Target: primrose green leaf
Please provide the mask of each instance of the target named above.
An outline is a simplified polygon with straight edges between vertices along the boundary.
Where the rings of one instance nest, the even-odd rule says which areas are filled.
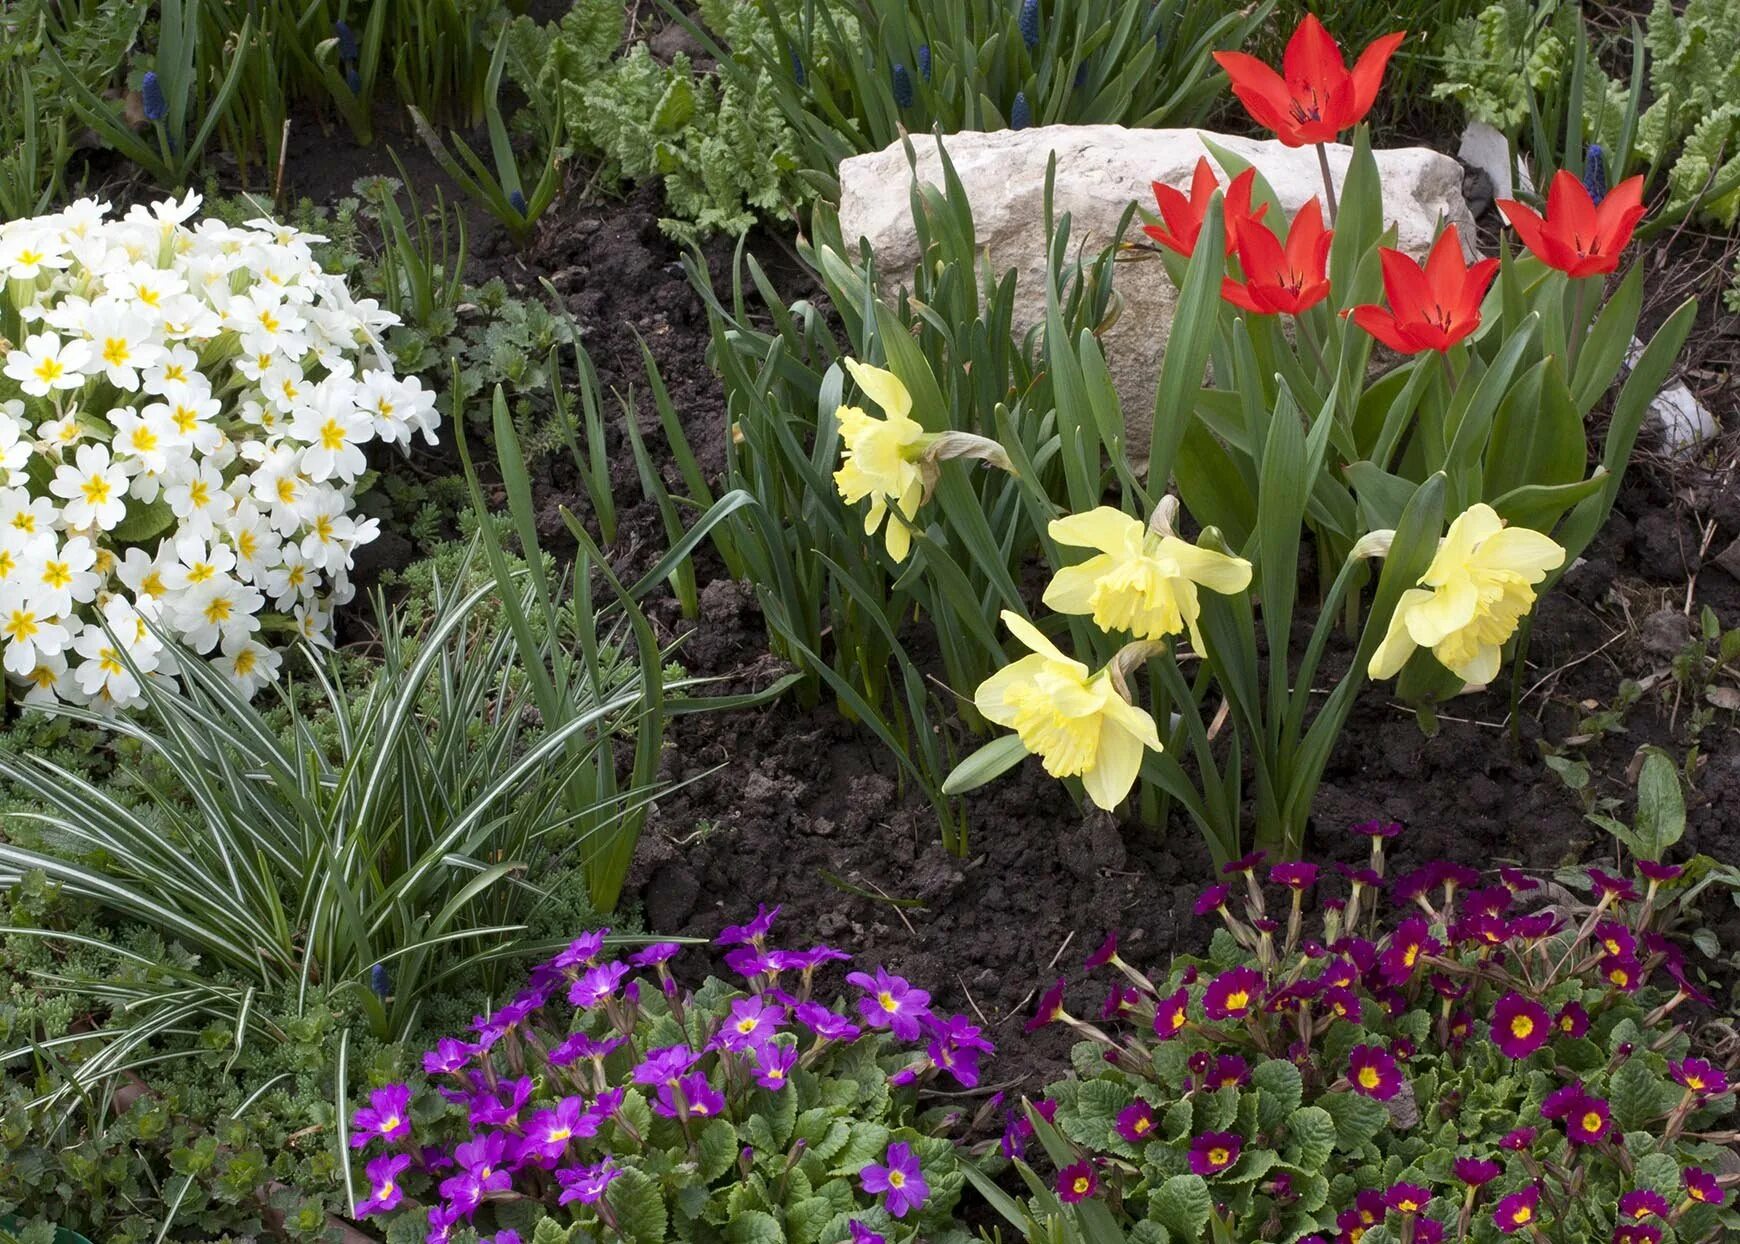
[[[1667,1091],[1667,1085],[1641,1057],[1633,1057],[1615,1072],[1609,1086],[1614,1119],[1620,1128],[1627,1131],[1642,1128],[1670,1109],[1674,1093]]]
[[[1355,1150],[1376,1137],[1390,1121],[1389,1113],[1381,1103],[1362,1095],[1347,1092],[1329,1094],[1321,1098],[1318,1103],[1334,1120],[1338,1147],[1346,1151]]]
[[[739,1146],[736,1129],[730,1121],[722,1118],[715,1118],[708,1121],[701,1130],[697,1140],[699,1160],[699,1176],[703,1182],[710,1183],[724,1174],[736,1160]]]
[[[1309,1171],[1319,1170],[1328,1162],[1338,1138],[1338,1131],[1335,1119],[1325,1110],[1317,1106],[1307,1106],[1295,1110],[1287,1122],[1289,1145],[1284,1154],[1292,1164]]]
[[[1634,1168],[1634,1183],[1637,1188],[1652,1190],[1669,1198],[1677,1197],[1680,1191],[1682,1175],[1679,1163],[1672,1155],[1660,1152],[1646,1153],[1637,1159]],[[1651,1135],[1650,1142],[1655,1143],[1655,1138]]]
[[[1292,1061],[1285,1059],[1271,1059],[1255,1067],[1251,1077],[1252,1083],[1273,1096],[1278,1101],[1281,1116],[1291,1115],[1299,1109],[1303,1096],[1303,1082],[1300,1070]],[[1274,1124],[1265,1122],[1265,1130]]]
[[[1639,775],[1637,812],[1634,849],[1645,859],[1659,862],[1667,851],[1683,837],[1686,820],[1686,807],[1677,766],[1664,752],[1652,749],[1647,755]]]
[[[663,1192],[657,1182],[635,1168],[626,1167],[610,1185],[606,1195],[617,1216],[621,1236],[634,1244],[663,1244],[667,1226],[667,1214]],[[778,1238],[764,1244],[782,1244]]]
[[[756,1209],[737,1214],[725,1228],[723,1234],[726,1244],[785,1244],[786,1236],[779,1223],[771,1214]]]
[[[142,503],[136,500],[129,502],[124,517],[109,533],[114,542],[126,544],[142,543],[159,536],[175,522],[175,516],[166,501],[160,497],[149,503]]]
[[[1212,1200],[1206,1181],[1194,1173],[1170,1176],[1152,1195],[1149,1214],[1175,1236],[1188,1240],[1200,1239],[1212,1211]]]
[[[891,1133],[889,1127],[868,1120],[852,1124],[850,1140],[838,1156],[830,1173],[840,1175],[855,1175],[865,1166],[882,1158],[887,1149]]]

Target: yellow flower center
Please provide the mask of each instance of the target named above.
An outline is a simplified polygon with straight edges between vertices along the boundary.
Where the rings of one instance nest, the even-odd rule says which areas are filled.
[[[233,666],[235,673],[239,676],[246,676],[252,672],[257,663],[257,658],[252,648],[244,648],[234,659]]]
[[[1529,1037],[1535,1029],[1535,1021],[1527,1015],[1520,1014],[1513,1017],[1510,1026],[1512,1032],[1515,1037],[1522,1039]]]
[[[105,477],[98,475],[88,477],[81,486],[82,495],[87,503],[93,505],[100,505],[108,502],[112,494],[112,488],[108,481]]]
[[[204,582],[212,578],[216,572],[215,565],[202,561],[197,561],[188,568],[187,577],[189,583],[195,584]]]
[[[899,1004],[892,994],[886,991],[878,992],[877,999],[878,1003],[885,1012],[894,1013],[899,1009]]]
[[[117,650],[106,646],[99,649],[99,666],[105,672],[111,675],[119,675],[124,671]]]
[[[1226,1165],[1230,1159],[1230,1151],[1223,1147],[1214,1147],[1209,1150],[1208,1155],[1209,1162],[1215,1166]]]
[[[1358,1074],[1358,1079],[1361,1086],[1367,1089],[1375,1089],[1381,1082],[1381,1075],[1373,1066],[1362,1067]]]
[[[111,366],[123,366],[131,357],[130,343],[124,338],[105,338],[101,354],[105,362]]]
[[[1532,1208],[1526,1205],[1522,1205],[1512,1212],[1512,1222],[1518,1224],[1525,1224],[1532,1220],[1533,1214]]]
[[[1237,1012],[1248,1008],[1250,1000],[1248,991],[1239,990],[1229,993],[1226,999],[1226,1009],[1230,1012]]]
[[[130,444],[135,452],[144,453],[155,450],[160,442],[160,438],[148,426],[141,424],[134,427],[129,438]]]
[[[204,508],[210,503],[210,487],[204,480],[196,479],[189,484],[189,501],[196,508]]]
[[[906,1177],[904,1173],[897,1169],[888,1171],[887,1181],[890,1187],[897,1189],[903,1188],[906,1182]]]
[[[329,451],[337,451],[345,445],[345,433],[341,425],[334,419],[330,419],[321,426],[319,433],[320,446]]]
[[[70,563],[51,561],[45,563],[42,578],[42,582],[48,586],[57,590],[63,589],[69,585],[71,581]]]
[[[1603,1122],[1602,1116],[1598,1113],[1591,1111],[1583,1116],[1581,1122],[1583,1130],[1590,1133],[1600,1132]]]
[[[9,616],[1,633],[14,642],[26,642],[33,638],[40,630],[35,613],[16,609]]]
[[[58,359],[50,358],[40,360],[34,370],[35,377],[46,383],[54,381],[64,374],[65,367]]]

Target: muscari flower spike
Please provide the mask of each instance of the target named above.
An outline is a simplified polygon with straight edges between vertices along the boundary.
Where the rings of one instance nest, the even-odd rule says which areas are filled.
[[[1023,130],[1032,126],[1032,115],[1031,108],[1024,90],[1023,92],[1017,92],[1010,114],[1010,129],[1017,131]]]
[[[903,109],[913,107],[916,101],[914,87],[909,70],[904,63],[896,63],[892,70],[892,94],[896,106]]]
[[[1606,194],[1606,185],[1603,148],[1598,144],[1592,144],[1587,148],[1585,173],[1583,180],[1583,184],[1595,206],[1599,206]]]
[[[151,122],[161,122],[167,117],[168,104],[158,76],[155,71],[146,71],[141,84],[141,99],[144,116]]]
[[[1018,19],[1018,26],[1023,42],[1029,51],[1036,48],[1040,40],[1040,17],[1038,0],[1023,0]]]

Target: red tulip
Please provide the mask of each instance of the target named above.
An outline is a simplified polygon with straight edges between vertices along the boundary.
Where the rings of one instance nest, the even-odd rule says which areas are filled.
[[[1497,259],[1483,259],[1470,266],[1465,262],[1457,229],[1453,224],[1442,233],[1422,266],[1398,250],[1380,247],[1382,274],[1390,311],[1373,304],[1358,306],[1351,311],[1354,321],[1381,342],[1400,353],[1413,354],[1428,350],[1443,351],[1472,334],[1480,322],[1480,304],[1499,267]]]
[[[1193,174],[1189,199],[1174,187],[1155,181],[1152,186],[1164,226],[1144,225],[1144,232],[1153,240],[1187,258],[1192,255],[1212,197],[1220,187],[1214,171],[1206,157],[1199,157]],[[1235,247],[1240,222],[1260,220],[1268,208],[1266,203],[1253,210],[1251,206],[1255,169],[1250,167],[1232,180],[1223,199],[1226,253],[1230,255]]]
[[[1316,17],[1308,13],[1294,33],[1284,51],[1282,75],[1254,57],[1239,52],[1215,52],[1215,59],[1227,71],[1234,93],[1257,123],[1274,131],[1285,145],[1297,147],[1333,141],[1341,132],[1359,123],[1373,106],[1388,60],[1407,34],[1401,31],[1382,36],[1365,49],[1350,72],[1338,45]]]
[[[1299,315],[1328,296],[1330,288],[1326,267],[1334,231],[1324,229],[1320,204],[1314,197],[1300,208],[1290,225],[1285,245],[1267,228],[1260,225],[1241,227],[1238,236],[1238,253],[1245,280],[1242,284],[1229,279],[1223,280],[1222,297],[1251,313]]]
[[[1585,185],[1569,171],[1559,170],[1550,183],[1545,219],[1520,202],[1501,198],[1496,204],[1528,249],[1549,266],[1576,278],[1612,273],[1616,269],[1621,254],[1646,209],[1643,204],[1643,176],[1634,176],[1618,184],[1597,207]]]

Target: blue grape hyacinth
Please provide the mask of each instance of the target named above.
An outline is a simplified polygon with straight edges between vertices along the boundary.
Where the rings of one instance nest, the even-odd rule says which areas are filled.
[[[156,71],[148,71],[144,74],[141,86],[142,107],[146,119],[154,123],[162,121],[166,118],[168,111],[167,101]]]
[[[915,92],[911,76],[906,66],[902,63],[896,63],[892,70],[892,90],[894,102],[898,108],[904,109],[912,107],[915,102]]]
[[[1031,107],[1024,92],[1017,92],[1010,114],[1010,129],[1019,131],[1029,127],[1032,123]]]
[[[1598,144],[1592,144],[1587,148],[1586,165],[1583,183],[1593,203],[1599,206],[1607,193],[1603,148]]]
[[[1023,0],[1018,19],[1018,27],[1025,46],[1031,51],[1038,46],[1040,39],[1040,17],[1038,0]]]

